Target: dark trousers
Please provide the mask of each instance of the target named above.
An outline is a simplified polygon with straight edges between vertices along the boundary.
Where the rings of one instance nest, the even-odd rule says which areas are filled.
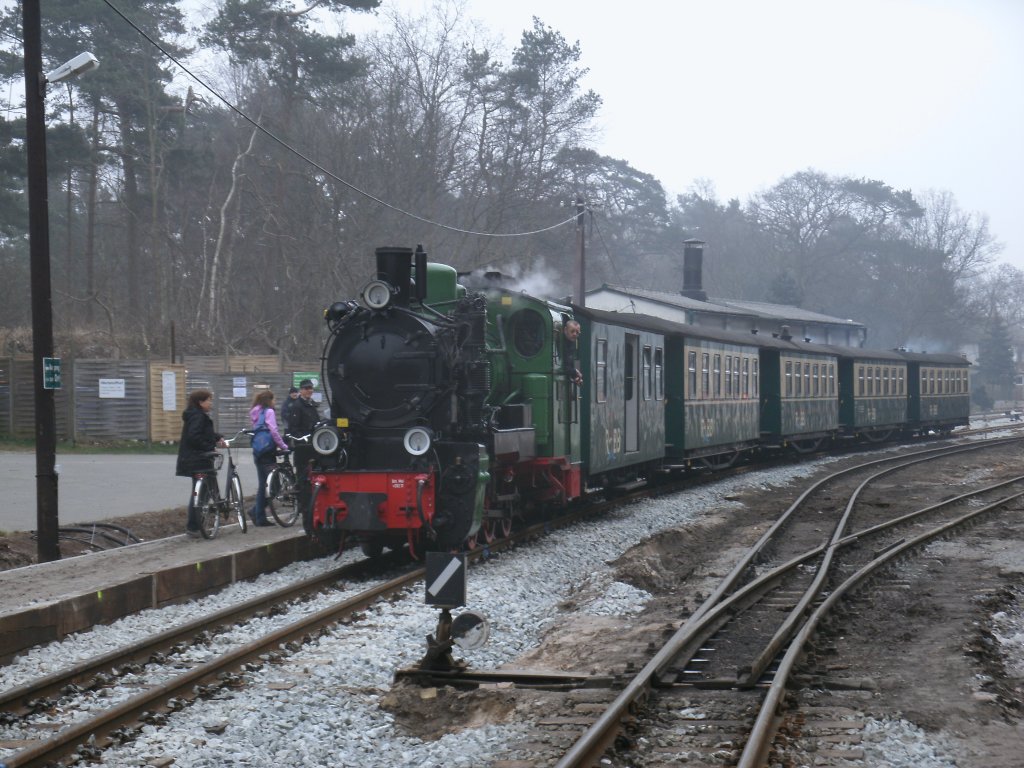
[[[302,514],[304,530],[308,534],[312,533],[311,485],[309,478],[309,467],[316,454],[314,448],[307,446],[294,446],[293,455],[296,475],[297,501]]]
[[[265,457],[258,459],[254,458],[254,462],[257,470],[258,482],[258,486],[255,501],[255,505],[252,512],[252,519],[257,525],[266,522],[266,480],[270,473],[274,468],[276,463],[273,458],[272,452],[269,459]]]

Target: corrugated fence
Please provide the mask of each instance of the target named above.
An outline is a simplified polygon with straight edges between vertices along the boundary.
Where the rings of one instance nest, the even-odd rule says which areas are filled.
[[[249,426],[248,413],[254,393],[269,387],[277,396],[277,408],[281,407],[293,382],[319,370],[319,363],[301,363],[282,371],[282,361],[274,356],[238,356],[194,357],[186,356],[184,364],[172,364],[143,360],[62,360],[62,388],[55,391],[58,439],[71,439],[84,441],[131,440],[159,442],[178,441],[181,429],[181,417],[189,392],[203,387],[215,393],[215,404],[212,415],[218,432],[228,435]],[[0,357],[0,435],[28,439],[35,437],[33,359]]]

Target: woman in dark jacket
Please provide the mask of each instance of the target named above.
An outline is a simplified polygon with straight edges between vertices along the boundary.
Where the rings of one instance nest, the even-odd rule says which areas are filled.
[[[213,406],[213,394],[208,390],[200,389],[192,392],[189,397],[188,406],[182,415],[183,424],[178,453],[176,469],[176,475],[191,478],[194,473],[211,468],[211,462],[204,454],[211,452],[216,448],[226,446],[221,435],[215,432],[213,422],[209,414]],[[200,523],[190,492],[186,532],[189,536],[200,537]],[[215,474],[212,482],[217,483]]]

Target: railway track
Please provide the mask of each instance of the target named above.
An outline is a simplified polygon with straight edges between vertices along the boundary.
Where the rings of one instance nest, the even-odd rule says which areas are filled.
[[[187,705],[189,698],[207,696],[221,687],[239,684],[238,671],[270,661],[327,626],[335,625],[384,596],[406,589],[423,576],[419,568],[350,594],[299,620],[287,624],[201,663],[181,662],[187,669],[159,680],[135,684],[150,689],[119,701],[99,714],[91,714],[113,679],[139,675],[145,665],[166,669],[175,665],[172,655],[198,641],[208,642],[216,627],[250,620],[255,616],[283,611],[279,606],[342,581],[367,578],[373,566],[361,561],[275,592],[133,645],[0,695],[0,705],[8,726],[35,716],[71,720],[72,724],[46,740],[32,739],[33,743],[5,760],[7,766],[46,765],[71,754],[94,755],[106,744],[130,738],[131,731],[144,722],[159,722],[169,712]],[[538,535],[556,524],[570,524],[580,517],[595,513],[591,510],[579,510],[559,522],[548,522],[523,531],[510,541],[498,543],[476,553],[479,558]],[[71,699],[82,694],[91,698],[86,705],[76,705]],[[90,710],[89,717],[66,716],[66,712]]]
[[[718,589],[671,636],[559,760],[557,767],[596,765],[613,745],[662,744],[646,751],[644,765],[676,764],[680,759],[697,764],[733,764],[746,768],[771,764],[770,754],[776,739],[784,747],[788,734],[779,732],[783,704],[797,663],[805,659],[815,632],[826,618],[838,616],[843,600],[896,561],[936,539],[1024,496],[1024,476],[971,491],[881,523],[877,512],[860,516],[860,528],[853,530],[857,498],[873,482],[914,463],[950,457],[963,448],[930,450],[909,461],[904,457],[869,463],[873,476],[856,483],[837,522],[817,546],[794,553],[808,537],[795,529],[813,526],[826,487],[856,470],[844,470],[816,483],[795,502],[725,578]],[[856,717],[847,722],[836,712],[828,717],[822,735],[855,728]],[[645,731],[628,735],[640,704],[648,714]],[[807,719],[798,713],[785,722],[788,730]],[[977,450],[1003,443],[993,441],[967,450]],[[625,764],[635,764],[635,756],[626,751]],[[924,530],[906,533],[914,525]]]

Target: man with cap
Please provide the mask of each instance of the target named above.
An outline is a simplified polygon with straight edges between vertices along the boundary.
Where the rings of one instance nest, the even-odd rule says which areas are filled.
[[[303,379],[299,385],[299,397],[291,402],[292,406],[288,413],[288,432],[295,438],[300,438],[311,434],[320,418],[316,405],[312,399],[314,385],[311,379]],[[305,442],[293,442],[293,447],[297,480],[297,500],[303,515],[303,524],[307,534],[312,532],[312,511],[309,507],[311,492],[309,480],[309,467],[316,455],[309,441]]]

